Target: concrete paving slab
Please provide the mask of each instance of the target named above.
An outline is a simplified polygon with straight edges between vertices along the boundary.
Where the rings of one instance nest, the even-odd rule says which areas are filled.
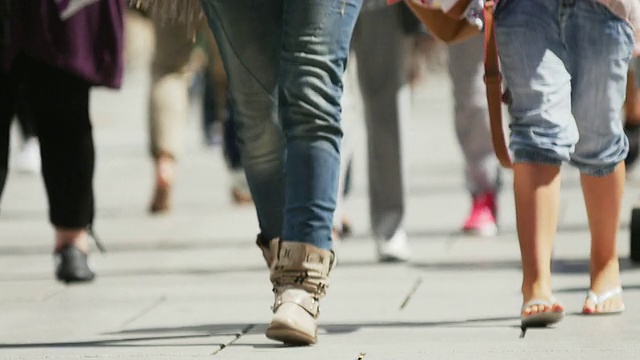
[[[570,313],[564,321],[551,329],[527,331],[523,338],[519,328],[520,266],[510,172],[504,172],[504,190],[500,198],[500,234],[485,240],[460,234],[459,228],[471,204],[464,189],[463,160],[454,135],[449,79],[442,73],[433,74],[414,92],[412,116],[406,138],[409,175],[405,226],[412,248],[412,262],[401,265],[378,264],[369,229],[365,143],[362,134],[355,136],[356,155],[353,192],[346,208],[355,229],[354,237],[337,245],[339,260],[327,298],[323,300],[319,344],[309,348],[284,347],[264,337],[273,298],[266,267],[254,244],[257,227],[254,208],[232,206],[228,191],[229,180],[220,148],[208,149],[202,146],[197,102],[186,129],[184,154],[180,158],[173,213],[153,218],[146,212],[152,189],[153,172],[147,149],[146,110],[149,77],[146,69],[133,69],[128,72],[122,92],[95,90],[92,95],[92,111],[98,155],[95,181],[97,204],[96,229],[109,251],[104,255],[90,255],[99,278],[92,285],[64,286],[53,281],[52,232],[48,224],[46,200],[41,178],[12,172],[3,196],[0,220],[0,359],[328,359],[345,360],[398,359],[636,359],[640,357],[640,268],[623,259],[622,264],[627,310],[623,316],[591,318],[579,315],[588,283],[588,229],[577,171],[563,168],[562,208],[554,254],[554,292]],[[640,203],[640,172],[631,173],[623,206],[619,254],[628,257],[628,224],[631,209]]]

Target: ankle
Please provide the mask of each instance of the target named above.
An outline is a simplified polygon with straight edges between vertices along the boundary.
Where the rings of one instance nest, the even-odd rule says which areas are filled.
[[[164,154],[159,156],[155,158],[155,163],[156,181],[158,186],[164,187],[169,186],[173,183],[175,171],[175,161],[173,157],[169,155]]]
[[[619,262],[617,258],[608,260],[597,262],[592,259],[591,264],[590,276],[591,284],[591,289],[597,292],[607,291],[611,288],[619,286],[621,283],[619,266]]]
[[[521,288],[524,302],[526,302],[532,299],[547,299],[551,298],[552,294],[551,285],[551,281],[550,276],[541,276],[534,278],[524,278]]]
[[[83,228],[70,229],[66,228],[56,228],[55,233],[55,245],[54,250],[58,250],[66,246],[71,245],[76,247],[85,253],[89,253],[88,236],[87,231]]]

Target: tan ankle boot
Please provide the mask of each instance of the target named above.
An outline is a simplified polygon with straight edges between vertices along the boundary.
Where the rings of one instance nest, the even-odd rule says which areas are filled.
[[[319,301],[326,293],[329,283],[329,274],[335,263],[335,254],[331,251],[321,249],[309,244],[293,242],[281,241],[279,248],[278,257],[271,267],[271,280],[274,286],[275,300],[273,308],[274,316],[266,332],[268,338],[290,344],[304,345],[315,344],[317,340],[317,318],[319,314]]]
[[[278,247],[280,240],[279,238],[272,239],[267,242],[262,234],[258,234],[256,241],[256,245],[261,249],[263,256],[269,269],[273,263],[277,257]],[[267,244],[265,247],[265,242]]]

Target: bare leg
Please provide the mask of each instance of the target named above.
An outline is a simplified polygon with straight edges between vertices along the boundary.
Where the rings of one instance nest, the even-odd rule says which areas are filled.
[[[609,176],[597,177],[582,175],[581,180],[587,211],[591,236],[591,261],[590,266],[591,290],[598,294],[617,288],[621,285],[617,247],[617,236],[625,177],[625,167],[622,162]],[[606,312],[620,309],[623,305],[621,296],[615,296],[595,306],[589,299],[585,303],[584,312]]]
[[[550,268],[552,248],[557,226],[560,186],[560,168],[556,166],[525,163],[519,163],[514,166],[514,186],[518,234],[521,252],[523,272],[523,280],[522,289],[524,304],[533,299],[546,300],[551,300],[551,272]],[[545,305],[534,305],[522,310],[524,315],[529,315],[541,312],[563,310],[559,305],[554,305],[554,310]]]

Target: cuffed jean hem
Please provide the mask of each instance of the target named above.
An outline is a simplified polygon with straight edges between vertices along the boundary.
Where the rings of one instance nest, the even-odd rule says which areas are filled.
[[[315,237],[314,237],[313,241],[305,241],[297,239],[283,239],[283,241],[300,243],[312,245],[318,248],[325,250],[332,250],[333,248],[333,243],[331,237],[332,236],[326,237],[317,236]]]
[[[572,165],[579,169],[579,170],[582,175],[586,175],[594,177],[604,177],[609,175],[614,172],[616,168],[620,162],[614,164],[603,166],[596,166],[590,165],[578,164],[574,162],[571,162]]]
[[[562,161],[558,159],[543,153],[537,151],[532,149],[519,149],[513,151],[513,163],[529,163],[541,165],[545,165],[556,166],[560,167],[562,165]]]
[[[560,167],[564,161],[559,160],[548,155],[537,152],[535,150],[525,149],[520,149],[513,152],[513,160],[514,164],[523,163],[554,166]],[[581,164],[571,160],[569,163],[577,168],[581,174],[596,177],[602,177],[607,176],[614,172],[620,162],[618,162],[611,164],[597,166],[593,165]]]

